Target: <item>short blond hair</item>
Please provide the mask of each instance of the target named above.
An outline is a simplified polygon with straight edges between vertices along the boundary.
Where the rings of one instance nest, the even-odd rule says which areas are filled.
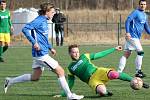
[[[68,53],[70,53],[72,48],[78,48],[80,46],[76,44],[71,44],[73,45],[69,45],[68,48]]]

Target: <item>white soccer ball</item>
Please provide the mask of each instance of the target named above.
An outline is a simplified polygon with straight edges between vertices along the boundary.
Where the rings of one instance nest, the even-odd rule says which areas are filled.
[[[137,77],[136,77],[132,79],[130,83],[130,85],[132,89],[137,90],[141,89],[143,85],[143,80],[141,78]]]

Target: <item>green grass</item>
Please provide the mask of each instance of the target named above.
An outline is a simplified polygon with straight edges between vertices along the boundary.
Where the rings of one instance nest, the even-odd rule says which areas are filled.
[[[46,70],[44,72],[41,78],[38,82],[29,82],[16,84],[9,88],[7,94],[4,94],[3,87],[5,77],[12,77],[20,75],[26,73],[31,73],[32,71],[31,67],[32,63],[31,51],[30,47],[25,47],[23,48],[19,47],[15,47],[13,48],[9,48],[9,49],[4,55],[6,63],[0,63],[0,100],[66,100],[66,98],[53,98],[52,96],[56,94],[59,94],[60,90],[59,84],[58,84],[56,75],[50,71]],[[114,95],[111,97],[98,97],[95,93],[95,92],[90,89],[87,84],[84,83],[77,79],[76,82],[75,86],[73,88],[73,92],[77,93],[78,94],[82,94],[86,97],[82,100],[101,100],[99,99],[106,100],[136,100],[149,100],[150,96],[150,89],[144,89],[138,90],[136,91],[131,89],[128,82],[126,82],[118,80],[109,81],[107,85],[107,88],[112,91]],[[94,64],[98,66],[111,67],[116,68],[116,67],[123,52],[115,52],[101,59],[93,61]],[[59,61],[59,62],[66,70],[66,67],[71,60],[70,59],[67,53],[67,47],[65,46],[63,47],[55,47],[57,51],[57,55],[54,58]],[[147,77],[143,79],[145,81],[149,83],[150,81],[150,76],[149,57],[150,53],[149,51],[150,47],[148,46],[144,46],[145,56],[144,54],[143,65],[143,70],[147,75]],[[96,52],[110,48],[111,46],[92,45],[94,46],[82,46],[80,47],[81,51],[81,53],[88,52]],[[127,68],[126,66],[125,72],[129,73],[132,76],[134,76],[135,70],[134,59],[136,56],[134,52],[133,53],[133,54],[129,59],[127,63]]]

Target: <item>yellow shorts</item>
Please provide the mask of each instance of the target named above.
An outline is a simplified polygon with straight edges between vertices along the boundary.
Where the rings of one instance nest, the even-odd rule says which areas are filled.
[[[5,34],[7,33],[0,33],[0,41],[10,43],[10,34],[9,33]]]
[[[95,91],[97,86],[101,84],[101,85],[105,84],[104,85],[110,80],[108,77],[108,73],[112,70],[114,69],[108,68],[98,68],[96,72],[94,73],[93,74],[90,78],[89,83],[88,83],[91,88]]]

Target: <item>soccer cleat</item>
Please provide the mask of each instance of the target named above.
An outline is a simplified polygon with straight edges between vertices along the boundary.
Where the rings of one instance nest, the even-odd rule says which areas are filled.
[[[145,83],[144,82],[142,87],[146,89],[148,89],[150,86],[149,84]]]
[[[109,97],[113,95],[113,93],[109,91],[107,91],[107,94],[100,95],[100,96],[105,97]]]
[[[62,95],[55,95],[52,97],[57,98],[62,97]]]
[[[0,62],[4,62],[4,59],[0,57]]]
[[[71,94],[71,95],[67,97],[67,100],[79,100],[85,97],[82,95],[77,95],[74,93]]]
[[[107,91],[107,96],[112,96],[114,94],[111,92]]]
[[[142,78],[146,77],[146,73],[145,75],[140,69],[135,75],[135,77],[139,77]]]
[[[10,82],[10,78],[7,77],[5,80],[4,88],[4,92],[7,93],[7,91],[10,85],[11,85]]]

